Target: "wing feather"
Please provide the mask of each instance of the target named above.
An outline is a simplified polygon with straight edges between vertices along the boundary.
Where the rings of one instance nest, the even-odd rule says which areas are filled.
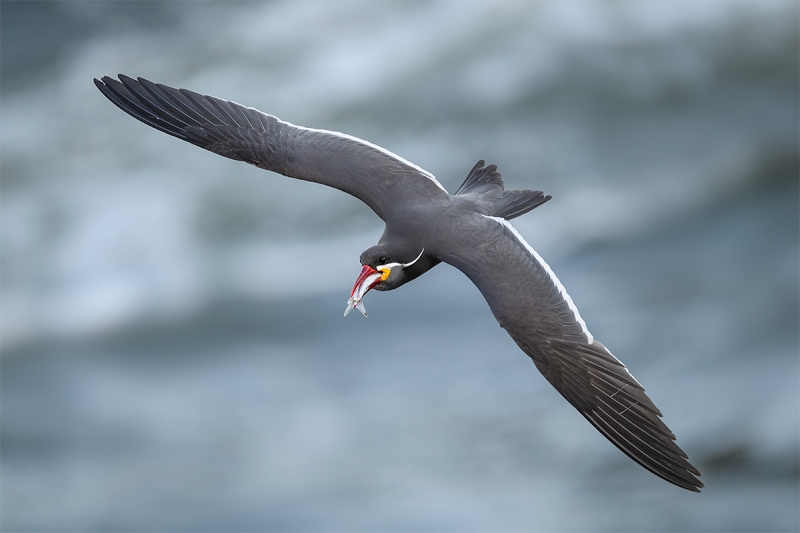
[[[105,96],[121,109],[135,118],[161,131],[228,158],[245,162],[298,179],[320,183],[342,190],[362,200],[385,220],[397,207],[435,198],[447,199],[449,195],[432,174],[379,146],[346,134],[297,126],[237,103],[183,89],[177,89],[140,78],[136,80],[120,74],[119,81],[108,76],[94,82]]]
[[[662,414],[623,363],[590,334],[574,303],[551,269],[506,220],[481,215],[484,219],[473,232],[476,242],[445,255],[442,259],[463,271],[482,292],[499,323],[532,359],[535,365],[556,390],[611,442],[640,465],[666,480],[688,490],[697,491],[704,485],[697,478],[699,471],[688,462],[686,453],[675,444],[675,436],[661,420]]]

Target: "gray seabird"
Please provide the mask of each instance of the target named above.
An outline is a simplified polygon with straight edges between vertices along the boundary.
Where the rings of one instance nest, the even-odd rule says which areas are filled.
[[[243,161],[269,171],[337,188],[365,202],[386,224],[379,243],[360,254],[361,271],[354,286],[345,314],[355,307],[366,315],[361,299],[371,289],[390,291],[420,276],[443,261],[465,273],[481,292],[498,322],[531,359],[545,378],[603,435],[638,464],[675,485],[698,492],[703,485],[684,451],[675,444],[675,436],[661,420],[661,413],[623,363],[591,335],[568,293],[548,265],[508,222],[551,199],[540,191],[520,190],[506,191],[498,167],[479,161],[456,192],[451,196],[432,174],[381,147],[346,134],[297,126],[238,103],[120,75],[118,81],[108,76],[94,82],[103,94],[127,114],[161,131],[228,158]]]

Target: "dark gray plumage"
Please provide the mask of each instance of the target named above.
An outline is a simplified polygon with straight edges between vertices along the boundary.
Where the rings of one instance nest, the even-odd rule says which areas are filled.
[[[345,134],[299,127],[239,104],[120,75],[118,81],[108,76],[94,82],[104,95],[129,115],[157,129],[218,154],[294,178],[320,183],[342,190],[365,202],[387,224],[379,243],[361,254],[362,270],[347,307],[363,309],[361,298],[369,289],[390,290],[409,282],[444,260],[466,274],[483,294],[497,320],[549,381],[593,425],[628,456],[657,475],[687,490],[698,491],[703,485],[695,476],[699,475],[661,418],[661,413],[623,364],[590,334],[573,303],[553,272],[507,221],[528,212],[551,198],[540,191],[506,191],[496,166],[479,161],[454,195],[449,195],[430,173],[378,146]]]

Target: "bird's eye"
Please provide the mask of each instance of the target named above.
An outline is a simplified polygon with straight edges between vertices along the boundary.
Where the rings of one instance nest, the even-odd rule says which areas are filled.
[[[382,265],[388,263],[388,258],[385,256],[381,256],[379,259],[380,264]]]

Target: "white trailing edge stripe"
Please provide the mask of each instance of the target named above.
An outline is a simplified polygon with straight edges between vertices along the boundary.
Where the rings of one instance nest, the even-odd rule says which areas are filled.
[[[545,270],[551,280],[555,285],[573,313],[587,339],[587,344],[591,344],[594,340],[593,336],[589,331],[576,306],[564,287],[551,268],[537,252],[532,248],[518,232],[507,220],[497,217],[482,215],[486,218],[494,220],[504,225],[512,232],[515,237],[539,263]]]
[[[430,180],[443,191],[448,194],[447,191],[435,177],[434,175],[415,164],[388,150],[363,139],[344,133],[335,131],[311,128],[296,125],[260,111],[254,108],[240,104],[236,104],[254,111],[274,118],[279,124],[296,128],[299,130],[311,133],[323,133],[350,140],[375,149],[411,167]]]

